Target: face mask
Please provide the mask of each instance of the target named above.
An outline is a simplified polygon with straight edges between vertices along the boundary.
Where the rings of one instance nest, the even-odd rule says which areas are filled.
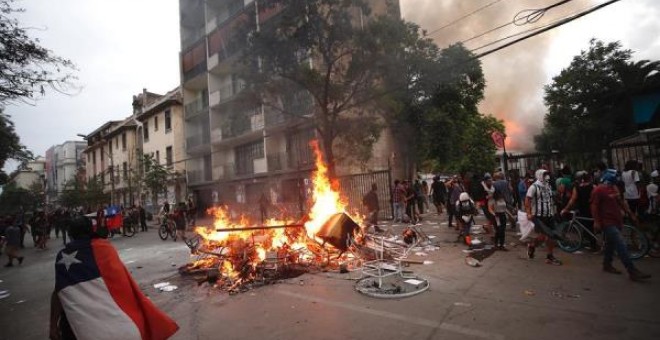
[[[550,177],[549,175],[545,175],[544,178],[544,182],[549,183],[550,181]]]

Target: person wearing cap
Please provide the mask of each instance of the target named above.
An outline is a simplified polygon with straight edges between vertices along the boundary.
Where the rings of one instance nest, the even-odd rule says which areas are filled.
[[[535,253],[536,243],[540,243],[545,242],[547,250],[546,263],[560,266],[562,262],[554,256],[553,252],[555,247],[554,233],[555,223],[554,217],[556,210],[552,190],[550,184],[550,175],[548,171],[544,169],[540,169],[535,172],[536,180],[529,188],[526,194],[525,205],[528,220],[533,221],[535,230],[538,235],[536,239],[528,244],[527,253],[529,259],[534,259]]]
[[[649,202],[647,210],[647,214],[654,215],[658,214],[657,204],[658,196],[658,187],[657,183],[659,175],[658,171],[654,170],[651,174],[651,182],[646,186],[646,190]]]
[[[614,251],[616,250],[617,254],[628,273],[631,280],[636,281],[650,278],[651,276],[640,271],[636,268],[630,258],[626,244],[621,234],[621,230],[623,226],[623,219],[622,208],[637,224],[637,217],[631,210],[626,202],[622,198],[616,185],[617,177],[616,169],[608,169],[602,175],[601,182],[593,191],[591,198],[591,210],[594,220],[594,228],[597,232],[602,230],[605,239],[604,248],[603,271],[614,274],[621,274],[621,272],[612,265]]]

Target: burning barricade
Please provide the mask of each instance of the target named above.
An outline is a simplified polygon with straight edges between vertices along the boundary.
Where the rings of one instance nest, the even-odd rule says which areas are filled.
[[[346,202],[341,198],[336,184],[331,183],[317,145],[313,144],[316,155],[316,170],[313,177],[313,203],[308,215],[299,221],[287,219],[277,220],[273,219],[257,225],[244,217],[233,221],[226,208],[221,207],[208,211],[214,216],[214,225],[207,227],[197,227],[195,238],[187,241],[196,259],[179,269],[182,274],[192,274],[220,289],[230,292],[241,292],[256,286],[263,285],[298,276],[304,273],[338,268],[355,270],[361,268],[370,277],[374,278],[373,271],[382,272],[382,264],[393,260],[398,264],[400,273],[400,262],[396,262],[396,257],[406,256],[403,247],[388,247],[397,251],[385,250],[383,237],[379,244],[365,234],[360,215],[346,213]],[[373,261],[379,261],[375,269]],[[382,279],[377,283],[382,286]]]

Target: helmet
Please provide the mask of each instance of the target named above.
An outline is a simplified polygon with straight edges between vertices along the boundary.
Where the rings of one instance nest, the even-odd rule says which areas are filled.
[[[601,182],[608,184],[612,184],[616,183],[617,179],[617,171],[614,169],[609,169],[605,170],[601,177]]]
[[[459,201],[469,201],[470,199],[470,197],[468,193],[466,192],[462,192],[459,196]]]

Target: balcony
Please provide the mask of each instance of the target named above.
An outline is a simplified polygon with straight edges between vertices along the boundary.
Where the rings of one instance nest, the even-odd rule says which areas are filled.
[[[204,112],[208,110],[209,102],[208,98],[202,97],[190,103],[185,105],[184,109],[185,115],[185,119],[189,119],[195,117]]]
[[[275,153],[267,155],[267,164],[268,170],[269,172],[278,171],[282,171],[287,169],[287,157],[286,153],[282,152],[278,153]]]
[[[190,48],[190,47],[194,45],[203,38],[204,38],[206,34],[205,27],[200,27],[198,28],[190,31],[190,33],[186,36],[182,37],[181,46],[181,50],[186,50]]]
[[[245,88],[245,84],[242,82],[236,82],[221,87],[218,90],[211,93],[209,99],[209,104],[212,108],[230,101],[236,97],[241,91],[241,90]]]

